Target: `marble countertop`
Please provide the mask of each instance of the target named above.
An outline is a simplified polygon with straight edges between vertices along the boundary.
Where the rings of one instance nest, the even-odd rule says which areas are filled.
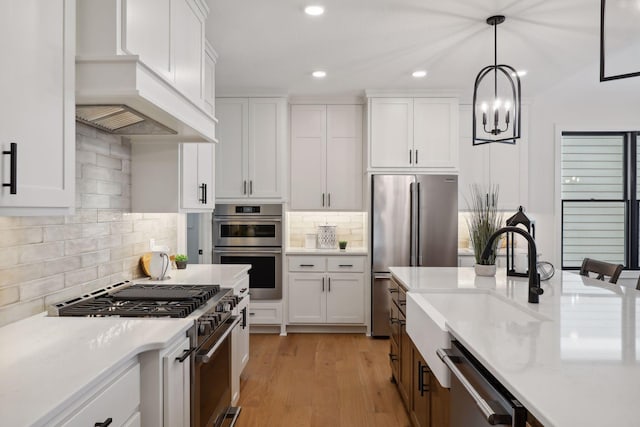
[[[637,401],[640,390],[640,291],[583,277],[571,272],[557,272],[551,280],[542,282],[543,293],[538,304],[527,304],[528,279],[507,277],[501,268],[495,277],[476,277],[472,268],[421,268],[401,267],[390,270],[409,291],[408,296],[429,311],[429,293],[451,292],[449,308],[440,310],[444,325],[452,336],[459,341],[531,412],[547,427],[600,426],[637,426],[640,418],[640,406]],[[500,316],[483,307],[467,306],[472,299],[456,298],[456,292],[460,294],[471,292],[485,292],[507,300],[513,305],[520,307],[524,315],[519,315],[520,310],[512,310],[512,315]],[[407,323],[413,321],[407,313]]]
[[[367,255],[368,253],[367,248],[352,248],[348,247],[344,250],[336,249],[318,249],[316,248],[310,249],[295,247],[290,247],[285,249],[285,255],[336,255],[340,256],[349,255]]]
[[[119,365],[143,352],[165,348],[192,326],[196,315],[201,309],[187,318],[158,318],[154,319],[116,318],[50,317],[43,313],[0,327],[0,426],[43,426],[65,406],[82,397],[95,385],[107,378]],[[228,287],[249,270],[250,265],[190,265],[184,270],[171,270],[172,279],[159,282],[165,284],[219,284]],[[159,283],[144,279],[137,279],[135,283]]]

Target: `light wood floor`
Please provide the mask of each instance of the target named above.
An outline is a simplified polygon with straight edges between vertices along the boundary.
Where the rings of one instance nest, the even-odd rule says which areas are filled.
[[[369,338],[363,335],[349,334],[290,334],[286,336],[254,334],[250,339],[250,360],[241,378],[241,395],[239,403],[242,408],[236,427],[289,427],[334,427],[411,426],[394,384],[390,383],[390,371],[388,359],[389,341]]]

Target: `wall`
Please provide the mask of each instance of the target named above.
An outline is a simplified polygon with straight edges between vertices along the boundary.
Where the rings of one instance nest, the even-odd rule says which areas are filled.
[[[77,123],[76,140],[76,214],[68,216],[36,217],[0,217],[0,326],[43,311],[48,305],[112,283],[142,276],[138,263],[139,257],[148,250],[149,238],[155,238],[158,245],[167,245],[175,251],[177,243],[177,214],[136,214],[130,212],[131,201],[130,182],[131,148],[127,140],[101,132]]]
[[[287,247],[295,247],[300,248],[304,247],[305,234],[310,233],[317,233],[317,225],[337,225],[336,231],[338,240],[347,240],[349,248],[366,248],[367,244],[367,212],[289,212],[287,215],[287,230],[285,234]]]
[[[536,221],[536,240],[543,254],[543,258],[552,261],[556,266],[560,266],[560,248],[558,195],[556,195],[556,126],[560,130],[640,130],[640,77],[600,83],[599,78],[599,64],[595,62],[578,73],[568,77],[535,98],[532,106],[531,115],[529,154],[529,202],[531,215]]]

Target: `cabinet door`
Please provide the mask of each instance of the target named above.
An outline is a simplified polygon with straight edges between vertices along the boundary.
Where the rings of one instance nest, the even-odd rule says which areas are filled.
[[[458,127],[458,109],[457,100],[452,98],[415,98],[413,104],[413,129],[414,167],[454,168],[458,167],[458,139],[457,135]]]
[[[310,273],[301,273],[299,274],[289,274],[288,298],[289,318],[289,323],[325,323],[326,301],[325,293],[326,289],[326,279],[324,274]]]
[[[181,188],[182,208],[185,209],[197,208],[201,207],[201,194],[198,187],[200,185],[199,180],[198,165],[199,161],[198,156],[198,143],[183,143],[181,146],[181,173],[182,179]]]
[[[283,161],[284,134],[286,107],[282,98],[257,98],[249,100],[249,132],[248,169],[248,196],[259,198],[278,198],[282,196],[282,176],[286,170]]]
[[[362,107],[358,105],[327,106],[326,170],[326,180],[327,208],[335,210],[362,210],[363,183],[362,160]]]
[[[489,182],[489,154],[492,144],[488,144],[473,146],[472,133],[472,107],[469,105],[460,106],[459,119],[459,162],[460,168],[458,186],[458,192],[459,196],[458,201],[459,210],[468,210],[468,200],[470,203],[470,191],[471,185],[475,184],[484,185]]]
[[[377,98],[371,100],[371,122],[370,126],[371,136],[370,154],[372,167],[409,167],[413,165],[412,149],[413,145],[413,100],[409,98]]]
[[[450,426],[450,389],[442,387],[435,376],[430,372],[429,377],[430,385],[429,385],[431,404],[430,408],[431,424],[433,426]]]
[[[205,42],[206,45],[204,71],[204,101],[205,109],[210,115],[215,116],[215,75],[216,57],[213,50],[210,46],[208,42]]]
[[[290,181],[291,195],[291,209],[316,210],[323,209],[327,202],[325,194],[326,170],[326,126],[327,120],[326,109],[325,105],[293,105],[291,109],[291,177]]]
[[[412,367],[413,363],[413,344],[406,330],[406,316],[401,312],[399,312],[400,334],[400,373],[399,390],[408,408],[411,408],[411,404],[413,377],[412,379],[413,371]]]
[[[215,175],[214,171],[215,157],[215,148],[214,144],[208,143],[197,143],[197,168],[198,174],[197,183],[198,193],[200,201],[199,208],[209,209],[213,209],[215,205]],[[204,189],[201,187],[204,183]]]
[[[246,163],[248,140],[248,100],[243,98],[217,98],[216,103],[216,112],[219,122],[217,129],[217,133],[219,141],[216,148],[216,197],[221,198],[241,198],[246,197],[247,191],[246,175],[247,167]]]
[[[202,105],[204,80],[204,54],[205,50],[204,41],[204,18],[194,0],[172,0],[172,29],[171,34],[173,47],[171,51],[174,59],[175,84],[177,88],[198,105]]]
[[[28,208],[71,208],[74,203],[75,171],[75,122],[74,113],[75,67],[75,1],[54,0],[48,1],[22,0],[3,3],[3,10],[0,19],[0,42],[6,66],[0,70],[0,91],[4,100],[1,108],[0,147],[3,151],[9,151],[12,143],[16,143],[17,152],[15,170],[16,194],[10,194],[10,187],[0,187],[0,208],[19,207],[23,210],[2,209],[3,215],[28,214],[34,213]],[[3,183],[9,183],[12,169],[9,155],[1,155],[0,174]]]
[[[413,375],[412,393],[412,418],[418,427],[426,427],[430,426],[430,394],[429,390],[430,384],[430,372],[424,359],[415,346],[412,346],[413,360],[412,369]],[[434,426],[439,425],[434,423]]]
[[[327,284],[326,288],[327,304],[326,303],[327,313],[326,318],[328,323],[339,323],[360,324],[364,323],[364,276],[361,274],[333,274],[327,277]]]
[[[165,426],[188,427],[190,424],[190,370],[189,357],[182,362],[176,359],[183,355],[184,351],[189,349],[189,338],[185,337],[177,346],[163,357],[163,414]]]

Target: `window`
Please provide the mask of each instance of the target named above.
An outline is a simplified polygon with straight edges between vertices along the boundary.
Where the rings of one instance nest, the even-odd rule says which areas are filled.
[[[562,269],[580,268],[583,258],[588,257],[604,261],[623,264],[627,269],[639,269],[638,254],[638,195],[639,191],[637,175],[639,170],[637,150],[637,132],[597,133],[580,133],[568,132],[562,134],[561,151],[562,244]]]

